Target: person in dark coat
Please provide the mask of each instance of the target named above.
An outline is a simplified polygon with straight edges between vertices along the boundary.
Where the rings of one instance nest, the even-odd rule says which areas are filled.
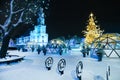
[[[87,46],[86,51],[87,57],[89,54],[90,48]]]
[[[63,51],[61,47],[59,49],[59,54],[62,55]]]
[[[103,54],[105,54],[104,50],[102,50],[106,47],[105,46],[101,46],[101,44],[99,44],[98,50],[96,52],[98,57],[98,61],[102,61]]]
[[[46,55],[47,50],[45,46],[43,46],[43,50],[42,48],[44,55]]]
[[[32,51],[33,53],[34,51],[34,46],[31,47]]]
[[[86,57],[86,52],[87,52],[84,45],[83,46],[83,47],[81,51],[83,55],[83,57]]]
[[[38,53],[39,55],[41,51],[41,47],[39,45],[37,50],[38,52]]]

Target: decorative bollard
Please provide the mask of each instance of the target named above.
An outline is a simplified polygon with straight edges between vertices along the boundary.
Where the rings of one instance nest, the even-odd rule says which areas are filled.
[[[45,61],[45,65],[48,70],[51,70],[51,68],[53,64],[53,58],[52,57],[48,57]]]
[[[110,67],[109,65],[107,71],[108,69],[108,74],[110,77]]]
[[[106,80],[109,80],[110,74],[110,66],[107,66],[106,76]]]
[[[65,74],[64,73],[64,70],[66,66],[66,62],[65,59],[60,59],[60,61],[58,63],[58,70],[61,75]]]
[[[76,74],[78,79],[81,80],[82,80],[82,75],[83,65],[82,61],[79,61],[76,67]]]

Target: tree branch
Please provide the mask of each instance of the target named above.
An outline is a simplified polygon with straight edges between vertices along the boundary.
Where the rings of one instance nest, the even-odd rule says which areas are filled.
[[[11,0],[10,5],[10,12],[9,16],[6,20],[4,24],[4,31],[9,24],[10,24],[13,13],[13,4],[14,0]]]
[[[11,21],[13,14],[19,13],[20,12],[24,10],[25,9],[20,9],[16,11],[13,11],[13,4],[14,0],[11,0],[10,5],[10,11],[9,16],[4,23],[4,31],[10,23],[11,23]],[[19,18],[17,23],[13,24],[14,27],[18,25],[18,24],[22,22],[22,17],[24,12],[22,12],[20,16],[20,18]]]
[[[10,13],[13,14],[13,4],[14,0],[12,0],[10,4]]]
[[[18,23],[13,24],[14,28],[15,27],[20,23],[22,22],[22,18],[24,13],[24,11],[23,11],[20,16],[17,22]]]
[[[2,27],[4,26],[0,24],[0,27]]]
[[[22,9],[18,10],[14,12],[11,13],[15,14],[18,13],[24,10],[25,9]]]
[[[4,34],[4,26],[0,24],[0,28],[2,31],[3,36]]]
[[[4,31],[4,26],[0,24],[0,29],[1,27]]]
[[[0,29],[2,29],[2,33],[4,30],[4,26],[0,24]],[[3,34],[4,34],[5,33],[3,33]]]

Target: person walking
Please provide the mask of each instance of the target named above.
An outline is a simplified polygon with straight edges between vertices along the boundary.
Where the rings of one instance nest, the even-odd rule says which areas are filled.
[[[102,61],[102,58],[105,53],[104,50],[105,46],[101,46],[101,45],[100,43],[96,52],[98,57],[98,61]]]
[[[41,51],[41,47],[39,45],[37,51],[39,55]]]
[[[86,52],[87,52],[84,45],[83,46],[83,47],[81,51],[83,55],[83,57],[86,57]]]
[[[47,50],[45,46],[43,46],[43,50],[42,48],[44,55],[46,55]]]

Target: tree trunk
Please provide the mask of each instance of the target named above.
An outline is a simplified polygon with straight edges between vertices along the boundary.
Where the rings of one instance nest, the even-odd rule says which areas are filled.
[[[0,53],[0,58],[5,58],[7,53],[9,42],[10,38],[9,34],[8,34],[4,36],[3,39],[1,48]]]

